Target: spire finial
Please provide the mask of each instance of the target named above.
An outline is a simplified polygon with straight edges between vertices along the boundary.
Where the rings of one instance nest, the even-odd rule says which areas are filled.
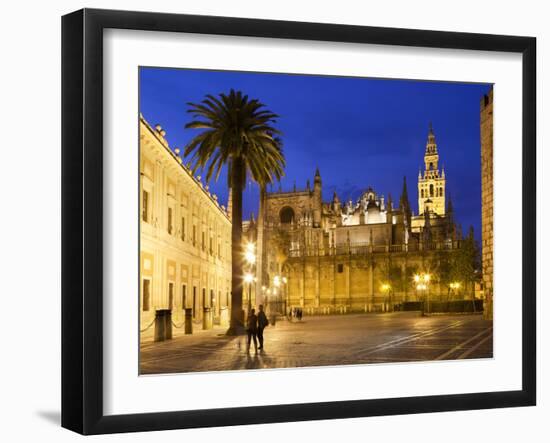
[[[453,208],[451,196],[450,190],[447,194],[447,207],[446,211],[449,213],[451,213],[453,212]]]
[[[434,131],[433,130],[432,122],[430,120],[429,125],[429,130],[427,142],[426,147],[426,154],[435,154],[437,153],[437,149]]]

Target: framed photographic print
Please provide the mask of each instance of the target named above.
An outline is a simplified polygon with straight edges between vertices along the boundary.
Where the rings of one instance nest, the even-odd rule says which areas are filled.
[[[536,398],[535,287],[536,230],[535,125],[535,38],[231,18],[83,9],[62,18],[63,185],[62,426],[84,434],[124,432],[535,405]]]

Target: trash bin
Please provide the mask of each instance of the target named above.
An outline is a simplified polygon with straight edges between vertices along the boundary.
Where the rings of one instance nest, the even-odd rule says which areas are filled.
[[[193,333],[192,314],[192,308],[186,308],[185,311],[185,334],[189,334],[188,335]]]
[[[203,310],[203,330],[205,330],[212,329],[213,325],[212,318],[212,311],[210,307],[204,307]]]

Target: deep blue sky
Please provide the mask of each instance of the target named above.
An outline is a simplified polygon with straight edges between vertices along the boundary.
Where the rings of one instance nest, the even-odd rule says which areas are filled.
[[[187,102],[198,102],[208,93],[216,94],[238,88],[252,97],[260,99],[268,108],[280,115],[277,126],[283,133],[284,151],[287,161],[286,175],[281,182],[283,190],[291,190],[294,184],[299,188],[305,188],[308,177],[312,184],[316,165],[320,169],[323,186],[323,199],[329,202],[335,189],[343,201],[356,197],[369,186],[387,198],[390,192],[395,203],[401,192],[403,176],[407,177],[410,201],[414,213],[418,213],[417,186],[418,169],[422,166],[429,122],[433,123],[440,156],[440,167],[444,164],[447,180],[447,191],[451,193],[457,219],[465,233],[470,225],[474,226],[476,237],[480,239],[481,206],[479,108],[480,99],[491,87],[487,84],[478,84],[274,74],[154,68],[140,68],[140,111],[151,125],[160,124],[167,132],[166,137],[171,147],[183,147],[198,131],[183,128],[192,117],[187,111]],[[257,211],[258,191],[253,184],[244,193],[244,216]],[[227,198],[226,177],[222,175],[218,183],[210,183],[210,187],[225,205]]]

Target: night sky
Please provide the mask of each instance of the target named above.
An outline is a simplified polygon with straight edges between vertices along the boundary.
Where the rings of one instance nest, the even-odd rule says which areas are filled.
[[[172,148],[183,146],[200,131],[183,128],[192,117],[187,111],[187,102],[198,102],[207,94],[228,93],[231,88],[241,90],[252,98],[257,98],[280,117],[276,125],[283,133],[284,152],[287,162],[286,175],[281,182],[282,190],[291,190],[295,182],[298,190],[305,188],[308,177],[313,185],[314,168],[319,167],[323,186],[323,201],[331,201],[334,189],[342,201],[356,198],[369,186],[387,198],[390,192],[395,203],[401,194],[403,176],[407,177],[409,196],[414,215],[418,213],[417,192],[417,176],[423,160],[429,125],[432,121],[440,158],[439,167],[444,166],[447,180],[447,192],[451,194],[457,221],[466,233],[469,226],[474,226],[476,238],[480,239],[481,199],[479,112],[481,98],[491,87],[487,84],[458,83],[338,77],[152,68],[140,68],[140,112],[151,125],[160,124],[167,133],[166,138]],[[244,217],[249,219],[251,212],[257,212],[258,192],[256,185],[249,185],[244,194]],[[218,182],[210,182],[210,188],[226,205],[227,197],[226,178],[223,173]],[[277,183],[272,190],[280,188]]]

